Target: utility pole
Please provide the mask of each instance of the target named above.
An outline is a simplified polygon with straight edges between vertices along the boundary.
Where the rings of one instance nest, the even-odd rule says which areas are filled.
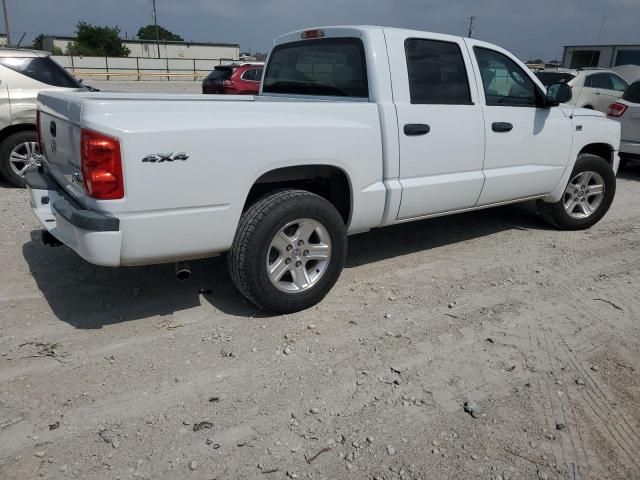
[[[473,31],[474,27],[475,16],[470,16],[469,19],[469,24],[468,37],[471,38],[472,36]]]
[[[2,0],[3,4],[3,8],[5,23],[5,27],[7,39],[7,47],[11,47],[11,41],[10,32],[9,21],[8,17],[7,10],[6,0]]]
[[[160,57],[159,34],[157,19],[156,10],[156,4],[155,0],[152,0],[153,8],[153,14],[155,27],[156,39],[157,53],[159,59]]]

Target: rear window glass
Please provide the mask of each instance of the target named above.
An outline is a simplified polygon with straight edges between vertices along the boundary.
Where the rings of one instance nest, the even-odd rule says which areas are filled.
[[[0,64],[35,80],[53,86],[71,88],[81,88],[80,83],[62,67],[49,57],[8,57],[4,58],[0,58]]]
[[[636,103],[640,103],[640,80],[630,85],[621,98],[630,102]]]
[[[230,78],[233,72],[233,68],[223,67],[216,67],[207,77],[207,79],[212,80],[225,80]]]
[[[572,73],[552,72],[535,72],[536,77],[542,82],[544,86],[548,86],[554,83],[566,83],[576,77]]]
[[[327,39],[308,40],[284,44],[275,47],[271,55],[264,80],[263,93],[270,93],[369,98],[364,48],[361,40],[356,38],[329,38]]]

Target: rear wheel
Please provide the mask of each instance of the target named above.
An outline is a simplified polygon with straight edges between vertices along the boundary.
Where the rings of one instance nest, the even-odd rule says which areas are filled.
[[[554,203],[539,202],[539,210],[543,217],[550,223],[559,228],[569,230],[576,230],[589,228],[599,221],[608,211],[615,195],[616,181],[612,168],[603,158],[590,154],[582,154],[578,158],[562,197],[558,202]]]
[[[296,190],[285,190],[268,195],[257,202],[242,215],[228,258],[229,272],[236,286],[245,297],[261,308],[276,313],[290,313],[306,309],[321,301],[336,282],[343,268],[347,250],[346,229],[341,216],[334,206],[324,198],[306,191]]]
[[[24,188],[25,184],[23,177],[28,168],[41,165],[41,156],[36,141],[36,133],[33,131],[21,131],[13,134],[6,138],[0,147],[0,170],[7,181],[18,187]]]

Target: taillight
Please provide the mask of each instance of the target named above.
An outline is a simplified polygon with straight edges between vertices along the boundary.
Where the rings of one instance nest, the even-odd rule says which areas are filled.
[[[119,140],[94,131],[82,128],[81,133],[81,165],[84,187],[87,195],[95,199],[106,200],[120,199],[124,197],[124,188]]]
[[[40,152],[44,152],[43,147],[42,149],[41,129],[40,124],[41,114],[39,109],[37,109],[36,112],[36,140],[37,146]]]
[[[611,117],[621,117],[625,113],[628,108],[628,106],[624,104],[617,102],[610,104],[607,111],[607,115]]]
[[[303,39],[308,39],[321,38],[325,36],[325,32],[323,30],[319,29],[313,29],[311,30],[307,30],[302,32],[301,37]]]

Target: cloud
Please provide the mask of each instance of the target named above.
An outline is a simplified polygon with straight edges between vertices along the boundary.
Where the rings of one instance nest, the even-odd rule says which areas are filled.
[[[586,43],[640,43],[640,31],[636,22],[640,15],[640,1],[634,0],[352,0],[156,0],[159,23],[189,40],[237,42],[245,49],[266,51],[271,47],[273,38],[289,31],[311,26],[346,24],[373,24],[420,29],[459,35],[466,35],[469,15],[476,15],[475,36],[511,50],[522,57],[539,57],[550,59],[561,55],[563,45]],[[22,0],[9,2],[13,36],[19,38],[22,32],[28,32],[27,39],[41,33],[72,34],[78,21],[82,20],[97,24],[117,25],[130,36],[134,36],[139,27],[151,23],[151,0]],[[599,32],[605,15],[606,20],[601,36]]]

